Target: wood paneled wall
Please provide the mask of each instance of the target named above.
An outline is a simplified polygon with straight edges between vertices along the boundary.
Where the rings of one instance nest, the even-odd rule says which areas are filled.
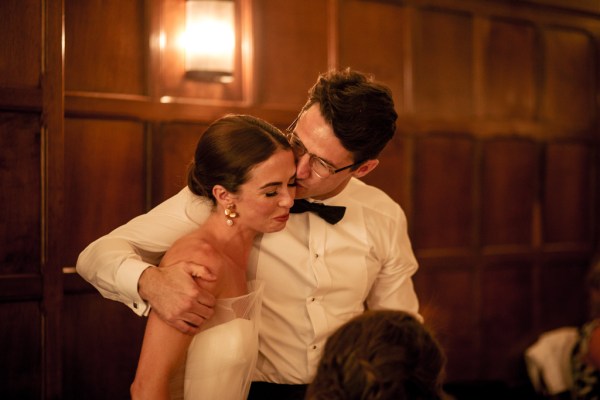
[[[78,254],[89,242],[176,193],[184,183],[185,170],[199,136],[210,121],[228,112],[252,113],[285,128],[294,118],[318,73],[343,65],[369,72],[392,88],[399,116],[397,135],[382,154],[380,167],[365,180],[386,190],[406,210],[413,245],[421,267],[414,279],[424,315],[437,332],[449,355],[448,380],[497,380],[512,383],[525,379],[522,352],[544,330],[582,322],[587,312],[582,282],[591,254],[598,248],[600,188],[599,75],[600,7],[592,0],[477,1],[473,0],[238,0],[239,45],[234,80],[230,85],[186,80],[176,39],[182,23],[184,0],[5,0],[0,3],[0,322],[0,371],[0,392],[3,398],[92,399],[127,398],[145,323],[120,304],[106,300],[72,271]]]

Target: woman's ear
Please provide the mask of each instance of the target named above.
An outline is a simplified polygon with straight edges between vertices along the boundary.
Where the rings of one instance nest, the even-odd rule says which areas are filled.
[[[220,185],[215,185],[212,190],[212,193],[218,204],[220,204],[224,206],[225,207],[229,204],[233,203],[234,197],[235,196],[222,186]]]
[[[364,162],[354,171],[353,172],[354,177],[359,178],[363,177],[369,173],[377,167],[379,163],[379,159],[371,159]]]

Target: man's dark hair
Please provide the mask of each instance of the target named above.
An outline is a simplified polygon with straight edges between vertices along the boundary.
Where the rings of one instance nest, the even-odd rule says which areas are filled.
[[[342,70],[333,70],[320,75],[309,91],[309,98],[301,111],[305,111],[318,102],[322,116],[332,126],[334,133],[344,147],[353,154],[355,162],[365,161],[371,159],[375,159],[395,133],[397,116],[394,106],[391,90],[387,87],[374,81],[372,77],[363,73],[346,68]]]

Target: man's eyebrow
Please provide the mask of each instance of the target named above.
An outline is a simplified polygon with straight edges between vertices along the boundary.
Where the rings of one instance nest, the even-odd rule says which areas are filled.
[[[300,138],[296,131],[295,130],[291,132],[293,133],[304,148],[306,152],[318,158],[326,163],[331,167],[335,169],[336,168],[334,164],[329,160],[311,152],[307,149],[304,143]]]

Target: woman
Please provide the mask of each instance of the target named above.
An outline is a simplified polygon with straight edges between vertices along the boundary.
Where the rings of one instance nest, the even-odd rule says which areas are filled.
[[[344,324],[328,338],[314,380],[308,387],[306,400],[437,400],[442,398],[442,379],[446,359],[441,347],[429,331],[412,315],[402,311],[388,310],[376,310],[363,313]]]
[[[288,142],[278,129],[257,118],[240,115],[230,115],[215,121],[200,138],[188,176],[188,186],[200,201],[210,201],[214,207],[208,218],[198,229],[176,241],[165,255],[162,264],[166,266],[181,261],[192,262],[206,267],[217,276],[217,280],[205,285],[217,299],[214,316],[204,324],[201,332],[194,337],[182,333],[168,325],[151,312],[149,316],[135,379],[131,387],[131,394],[133,399],[166,399],[179,396],[185,386],[185,399],[245,399],[256,360],[258,344],[257,318],[260,305],[260,285],[246,282],[246,266],[254,239],[258,234],[279,231],[285,227],[295,194],[295,159]],[[185,384],[174,378],[175,372],[185,366]]]

